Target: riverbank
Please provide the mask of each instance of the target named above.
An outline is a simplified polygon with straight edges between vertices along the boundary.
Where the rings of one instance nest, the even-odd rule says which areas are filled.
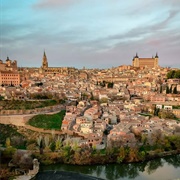
[[[44,179],[40,176],[45,173],[46,174],[51,171],[52,172],[66,172],[71,174],[71,172],[78,173],[96,178],[100,178],[106,180],[127,180],[131,179],[136,180],[152,180],[156,179],[161,180],[173,179],[176,180],[180,178],[180,155],[171,155],[173,156],[168,156],[161,158],[155,158],[157,159],[142,162],[132,163],[122,163],[118,164],[116,163],[101,165],[85,165],[81,166],[75,165],[61,164],[61,163],[49,165],[47,166],[41,165],[40,167],[39,176],[36,176],[35,180],[39,180]],[[51,173],[51,179],[54,179],[53,173]],[[62,174],[61,179],[65,179]]]
[[[68,157],[68,155],[67,153],[65,157],[64,154],[62,154],[66,152],[53,152],[49,153],[39,154],[39,152],[34,153],[33,156],[37,158],[41,163],[43,165],[49,165],[59,163],[74,165],[100,165],[116,163],[120,164],[123,163],[134,163],[147,161],[155,159],[173,155],[177,155],[180,154],[180,149],[177,150],[165,151],[162,152],[152,151],[147,152],[142,158],[141,152],[139,152],[136,154],[132,154],[132,152],[129,153],[124,159],[120,161],[119,158],[122,156],[118,154],[120,153],[112,154],[100,154],[99,152],[95,154],[93,154],[93,152],[90,154],[87,153],[89,152],[82,153],[74,152],[74,154]]]
[[[180,153],[180,149],[176,150],[174,150],[165,152],[157,153],[157,154],[154,152],[150,153],[149,156],[147,156],[146,160],[145,158],[146,161],[155,159],[156,158],[160,158],[168,156],[177,155],[179,155]]]
[[[55,164],[59,164],[61,166],[70,166],[74,168],[74,167],[78,167],[80,168],[86,166],[87,166],[90,168],[94,166],[110,166],[113,164],[117,164],[121,165],[128,164],[134,164],[141,163],[139,164],[145,163],[145,164],[150,161],[155,161],[161,158],[169,158],[173,156],[175,156],[180,157],[180,148],[179,150],[175,150],[171,151],[158,153],[151,151],[152,152],[148,154],[144,160],[134,161],[124,161],[120,163],[117,163],[117,159],[116,161],[112,161],[116,159],[110,159],[109,160],[110,156],[103,155],[99,156],[96,155],[91,163],[79,163],[78,165],[74,163],[64,163],[62,158],[58,157],[54,153],[50,153],[49,152],[48,157],[46,153],[38,156],[39,157],[41,156],[41,159],[37,159],[40,161],[41,167],[45,167],[45,165],[54,166]],[[0,173],[1,175],[0,177],[3,178],[17,176],[17,174],[11,171],[9,167],[5,168],[2,169],[5,170]],[[48,161],[45,159],[42,158],[45,157],[51,159],[51,161]],[[41,170],[40,171],[40,174],[38,173],[37,177],[41,177]],[[180,158],[177,159],[177,164],[179,161],[179,166],[180,164]],[[59,177],[61,173],[58,173],[56,178],[58,178]],[[65,174],[61,177],[66,177],[66,174]],[[6,172],[6,176],[4,176],[4,172]],[[80,178],[77,174],[78,179],[80,180]],[[55,170],[53,174],[57,172]],[[39,178],[44,180],[46,180],[43,178]],[[0,150],[3,151],[3,149]],[[87,160],[86,162],[88,162]],[[171,162],[170,160],[169,162]],[[71,180],[70,178],[69,180]],[[89,180],[91,180],[90,178]],[[34,157],[34,154],[33,155]],[[83,154],[82,155],[83,157]],[[55,161],[52,161],[53,160]],[[44,175],[43,176],[44,178]]]

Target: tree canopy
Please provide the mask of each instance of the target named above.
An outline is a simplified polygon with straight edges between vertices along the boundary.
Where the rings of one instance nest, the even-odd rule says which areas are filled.
[[[172,70],[168,72],[167,75],[168,80],[169,79],[178,78],[179,80],[180,76],[180,70]]]

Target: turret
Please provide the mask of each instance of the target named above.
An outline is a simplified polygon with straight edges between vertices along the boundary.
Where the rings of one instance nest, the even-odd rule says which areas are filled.
[[[133,59],[133,64],[131,64],[135,67],[139,67],[139,58],[137,52],[136,55]]]
[[[156,51],[155,60],[155,67],[158,67],[159,65],[159,61],[158,63],[159,59],[158,54]]]
[[[139,58],[137,53],[136,51],[136,55],[135,58]]]
[[[158,55],[157,51],[156,54],[155,58],[159,58]]]

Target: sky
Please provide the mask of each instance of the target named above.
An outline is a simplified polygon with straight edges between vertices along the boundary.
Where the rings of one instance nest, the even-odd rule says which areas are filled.
[[[131,65],[133,57],[137,52],[140,57],[151,57],[158,53],[160,66],[167,67],[180,67],[180,0],[102,0],[0,0],[0,59],[5,61],[7,56],[12,60],[17,60],[19,67],[40,67],[42,63],[42,57],[45,50],[50,67],[103,68],[107,68],[116,67],[122,65]]]

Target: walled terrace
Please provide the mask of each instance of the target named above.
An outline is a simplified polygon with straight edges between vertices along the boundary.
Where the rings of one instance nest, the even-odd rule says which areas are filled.
[[[3,124],[9,124],[19,126],[26,126],[27,121],[33,117],[34,116],[38,114],[53,114],[65,109],[66,108],[62,105],[55,105],[53,106],[45,107],[41,108],[37,108],[28,110],[0,110],[0,123]]]

